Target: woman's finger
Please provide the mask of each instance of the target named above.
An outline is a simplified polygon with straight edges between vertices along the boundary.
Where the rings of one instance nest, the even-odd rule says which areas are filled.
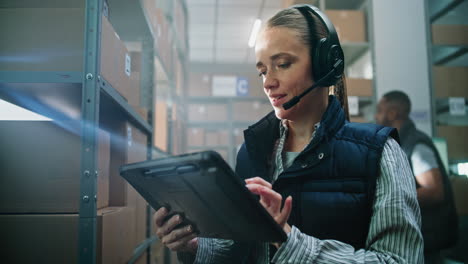
[[[266,209],[271,210],[273,214],[279,213],[279,210],[281,206],[282,199],[281,195],[273,190],[266,187],[265,186],[253,183],[251,183],[246,185],[247,188],[253,193],[261,196],[261,200],[260,201],[265,208],[266,206]]]
[[[271,206],[270,205],[269,200],[265,200],[265,199],[261,194],[261,193],[260,189],[264,187],[258,184],[250,183],[252,184],[247,184],[246,187],[253,193],[260,196],[260,203],[261,203],[263,207],[267,208]]]
[[[261,196],[269,206],[271,211],[275,214],[279,213],[280,211],[281,206],[282,202],[282,196],[278,193],[271,189],[262,186],[260,189],[260,194]]]
[[[155,212],[153,218],[156,225],[156,227],[161,227],[164,223],[164,221],[167,216],[169,212],[168,211],[165,207],[161,207],[158,211]]]
[[[260,195],[260,189],[264,187],[263,186],[255,183],[250,183],[246,184],[246,187],[253,193],[257,195]]]
[[[257,177],[250,178],[245,180],[248,184],[252,183],[261,185],[267,187],[267,188],[272,189],[272,185],[268,182],[262,178],[257,176]]]
[[[284,205],[277,219],[277,221],[280,226],[284,226],[287,222],[287,220],[288,220],[292,210],[292,197],[290,196],[288,197],[287,197],[284,203]]]
[[[174,228],[178,225],[183,222],[183,217],[177,214],[175,215],[174,215],[167,221],[166,221],[160,229],[158,233],[158,236],[161,238],[172,232]]]
[[[170,244],[176,242],[189,235],[193,234],[195,235],[193,228],[191,225],[189,225],[176,229],[172,230],[168,235],[164,236],[161,240],[164,244]]]
[[[192,233],[183,237],[176,241],[166,244],[167,247],[173,251],[190,251],[189,244],[194,238],[196,238],[196,234]]]

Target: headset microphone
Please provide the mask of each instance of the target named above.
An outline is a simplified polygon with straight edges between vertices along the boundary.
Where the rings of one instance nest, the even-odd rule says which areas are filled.
[[[343,62],[342,60],[338,60],[333,66],[333,68],[323,77],[316,82],[310,87],[300,94],[301,95],[296,96],[287,102],[282,105],[282,107],[286,110],[288,110],[299,102],[301,98],[317,87],[323,83],[327,81],[327,80]]]

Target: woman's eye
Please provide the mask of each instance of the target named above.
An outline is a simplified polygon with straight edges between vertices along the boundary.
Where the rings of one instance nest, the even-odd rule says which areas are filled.
[[[283,69],[290,68],[288,67],[292,64],[290,63],[282,63],[278,65],[278,67]]]

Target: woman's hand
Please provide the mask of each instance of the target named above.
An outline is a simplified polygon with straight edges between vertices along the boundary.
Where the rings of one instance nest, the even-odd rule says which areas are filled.
[[[192,226],[190,225],[186,225],[178,227],[184,220],[181,215],[177,214],[167,219],[169,212],[166,208],[162,207],[155,213],[153,217],[155,225],[155,233],[165,246],[174,251],[181,251],[190,252],[196,254],[198,246],[198,240]]]
[[[278,193],[273,190],[271,184],[259,177],[256,177],[245,180],[247,184],[246,186],[251,192],[255,194],[260,195],[260,202],[263,206],[283,229],[287,233],[291,232],[291,228],[287,222],[291,212],[292,208],[292,197],[290,196],[286,198],[283,208],[281,210],[282,200],[282,196]]]

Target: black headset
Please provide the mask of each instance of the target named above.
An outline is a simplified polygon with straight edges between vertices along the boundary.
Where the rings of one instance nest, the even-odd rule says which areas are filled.
[[[312,75],[315,81],[320,83],[323,86],[330,86],[335,85],[342,76],[344,71],[344,54],[340,44],[338,36],[334,26],[326,15],[316,7],[312,5],[294,5],[289,8],[294,8],[300,11],[305,18],[308,24],[311,48],[310,46],[310,53],[312,65]],[[317,16],[324,24],[328,32],[328,36],[319,40],[315,40],[315,32],[314,21],[310,12]]]

